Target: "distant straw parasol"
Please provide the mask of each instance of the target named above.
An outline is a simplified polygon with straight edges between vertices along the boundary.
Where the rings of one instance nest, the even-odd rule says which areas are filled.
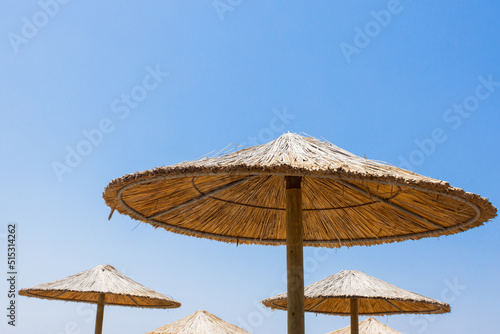
[[[60,280],[42,284],[29,288],[20,290],[19,294],[23,296],[68,301],[92,303],[98,305],[96,321],[96,326],[95,333],[102,334],[102,323],[103,319],[104,305],[113,305],[146,308],[177,308],[181,306],[179,302],[152,290],[129,278],[118,271],[112,265],[100,265],[94,268],[68,277]]]
[[[433,179],[383,163],[359,157],[328,142],[288,132],[269,143],[214,157],[130,174],[114,180],[106,187],[103,196],[107,205],[133,218],[176,233],[234,243],[277,245],[287,244],[288,291],[291,297],[288,318],[289,333],[304,333],[303,304],[303,246],[316,246],[333,247],[376,244],[454,234],[480,225],[496,216],[496,208],[485,198],[451,186],[446,182]]]
[[[403,334],[393,329],[388,326],[381,323],[374,318],[371,317],[359,323],[359,333],[362,334]],[[351,326],[346,327],[332,332],[326,334],[351,334]]]
[[[248,331],[229,323],[210,313],[204,310],[200,310],[188,316],[170,324],[161,327],[145,334],[250,334]]]
[[[434,314],[451,312],[449,304],[405,290],[359,271],[353,270],[344,270],[336,274],[327,277],[306,287],[304,292],[305,298],[305,311],[310,312],[337,315],[351,315],[351,328],[355,334],[358,323],[358,315],[420,314]],[[261,301],[265,306],[283,310],[287,310],[287,294],[285,293]]]

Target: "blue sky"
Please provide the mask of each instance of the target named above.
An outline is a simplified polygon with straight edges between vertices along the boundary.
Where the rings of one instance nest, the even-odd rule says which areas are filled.
[[[285,247],[238,246],[176,235],[137,223],[116,213],[108,222],[109,209],[100,195],[109,181],[128,173],[199,158],[232,144],[264,143],[287,131],[323,138],[358,155],[399,165],[403,164],[424,175],[449,181],[453,185],[489,198],[495,206],[500,203],[498,184],[500,106],[500,3],[493,1],[295,1],[157,1],[142,3],[127,1],[7,1],[0,3],[0,98],[2,102],[0,183],[2,264],[7,260],[5,233],[10,222],[18,224],[19,288],[59,279],[101,264],[110,264],[139,282],[181,302],[182,308],[167,311],[109,307],[105,311],[104,332],[143,333],[202,309],[255,333],[286,333],[286,312],[265,310],[256,303],[285,288]],[[328,253],[323,249],[305,248],[307,285],[343,269],[356,269],[402,287],[452,304],[452,312],[448,315],[383,317],[379,320],[404,333],[497,333],[497,307],[500,246],[497,242],[500,230],[497,219],[483,226],[454,236],[369,247],[342,248]],[[17,327],[7,326],[5,315],[0,325],[2,333],[92,333],[94,306],[18,297]],[[310,333],[325,333],[348,325],[348,318],[307,314],[306,329]],[[8,303],[6,293],[0,295],[2,310]]]

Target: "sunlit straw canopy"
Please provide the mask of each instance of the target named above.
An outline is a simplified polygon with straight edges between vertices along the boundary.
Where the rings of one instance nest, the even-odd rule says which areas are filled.
[[[249,332],[229,323],[206,311],[201,310],[170,324],[161,327],[153,331],[146,333],[149,334],[250,334]]]
[[[446,182],[430,178],[380,162],[356,156],[328,142],[288,132],[269,143],[218,156],[130,174],[114,180],[106,188],[103,195],[107,205],[133,218],[176,233],[236,243],[279,245],[286,241],[285,216],[285,176],[302,176],[304,245],[333,247],[377,244],[458,233],[480,225],[496,216],[496,208],[485,198],[451,186]]]
[[[380,315],[413,313],[424,314],[450,313],[450,306],[445,303],[405,290],[359,271],[353,270],[345,270],[327,277],[306,287],[304,292],[305,298],[305,311],[337,315],[350,315],[350,298],[358,299],[359,315]],[[285,293],[262,301],[263,305],[276,309],[287,310],[287,294]]]
[[[93,303],[97,305],[99,294],[105,294],[105,304],[133,307],[150,308],[176,308],[182,305],[173,299],[156,292],[133,280],[116,270],[113,266],[107,265],[100,265],[92,269],[55,281],[34,286],[30,288],[20,290],[19,294],[24,296],[58,300]]]
[[[359,333],[362,334],[403,334],[383,324],[371,317],[359,323]],[[326,334],[351,334],[351,326],[346,327],[332,332]]]

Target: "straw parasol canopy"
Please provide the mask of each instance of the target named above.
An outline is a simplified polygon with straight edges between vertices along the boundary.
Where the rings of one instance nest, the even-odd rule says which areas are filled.
[[[146,333],[149,334],[250,334],[248,331],[229,323],[210,313],[204,310],[200,310],[188,316],[170,324],[160,327],[153,331]]]
[[[133,280],[118,271],[112,265],[100,265],[92,269],[87,270],[60,280],[42,284],[29,288],[20,290],[19,294],[23,296],[67,301],[82,302],[98,304],[98,308],[96,324],[96,333],[101,333],[102,329],[102,321],[104,305],[113,305],[146,308],[177,308],[182,305],[173,299],[156,292]]]
[[[103,196],[107,205],[116,210],[133,218],[176,233],[234,243],[277,245],[287,244],[287,278],[290,303],[288,315],[289,333],[304,333],[303,262],[303,246],[318,246],[333,247],[377,244],[436,236],[455,234],[480,225],[496,216],[496,208],[485,198],[451,186],[446,182],[430,178],[380,162],[359,157],[325,141],[292,133],[287,133],[268,143],[226,154],[130,174],[111,181],[104,191]]]
[[[304,292],[305,300],[305,311],[310,312],[337,315],[351,315],[351,333],[362,333],[358,323],[358,315],[420,314],[434,314],[451,312],[449,304],[405,290],[359,271],[353,270],[345,270],[327,277],[306,287]],[[288,304],[287,294],[285,293],[261,301],[264,305],[273,309],[287,310]]]
[[[103,194],[107,206],[133,218],[177,233],[235,243],[281,245],[286,243],[285,202],[285,176],[297,176],[302,178],[303,241],[305,246],[333,247],[376,244],[435,236],[454,234],[480,225],[496,216],[496,210],[487,199],[451,186],[446,182],[427,177],[380,162],[359,157],[328,142],[287,132],[272,142],[227,154],[126,175],[110,182]]]
[[[350,314],[350,300],[354,298],[358,300],[358,315],[418,314],[433,314],[450,312],[450,305],[401,288],[356,270],[344,270],[336,274],[332,275],[305,287],[305,310],[311,312],[345,316]],[[265,306],[283,310],[287,310],[287,294],[285,293],[261,301]]]
[[[388,326],[381,323],[374,318],[371,317],[359,323],[359,333],[362,334],[403,334],[393,329]],[[332,332],[326,334],[351,334],[351,326],[346,327]]]

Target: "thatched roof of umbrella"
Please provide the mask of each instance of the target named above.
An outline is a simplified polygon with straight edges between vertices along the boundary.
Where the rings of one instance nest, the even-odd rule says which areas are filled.
[[[353,297],[358,300],[358,315],[373,315],[406,314],[416,313],[421,314],[433,314],[450,312],[449,304],[403,289],[359,271],[353,270],[345,270],[327,277],[306,287],[304,292],[305,298],[305,310],[309,312],[339,315],[350,315],[350,301]],[[275,309],[287,310],[287,294],[285,293],[261,301],[266,306]]]
[[[485,198],[451,186],[446,182],[424,176],[381,162],[359,157],[328,142],[291,133],[287,133],[271,142],[227,154],[126,175],[110,182],[103,195],[107,205],[133,218],[176,233],[236,243],[280,245],[286,241],[285,216],[285,176],[302,176],[302,196],[304,245],[333,247],[377,244],[458,233],[480,225],[496,216],[496,208]]]
[[[401,334],[401,333],[393,329],[388,326],[381,323],[374,318],[371,317],[359,323],[359,333],[362,334]],[[346,327],[332,332],[326,334],[351,334],[351,326]]]
[[[172,308],[181,307],[180,303],[149,288],[131,279],[118,271],[112,265],[100,265],[94,268],[68,277],[63,279],[47,283],[37,285],[30,288],[20,290],[19,294],[23,296],[69,301],[93,303],[97,303],[100,294],[106,294],[105,305],[115,305],[132,307],[151,308]]]
[[[173,299],[156,292],[142,285],[120,273],[113,267],[109,265],[100,265],[94,268],[60,280],[42,284],[26,289],[20,289],[19,294],[24,296],[58,300],[92,303],[97,304],[96,323],[95,334],[102,334],[104,308],[106,305],[114,305],[147,308],[177,308],[182,305]]]
[[[170,324],[160,327],[153,331],[146,333],[149,334],[250,334],[249,332],[229,323],[206,311],[201,310]]]

